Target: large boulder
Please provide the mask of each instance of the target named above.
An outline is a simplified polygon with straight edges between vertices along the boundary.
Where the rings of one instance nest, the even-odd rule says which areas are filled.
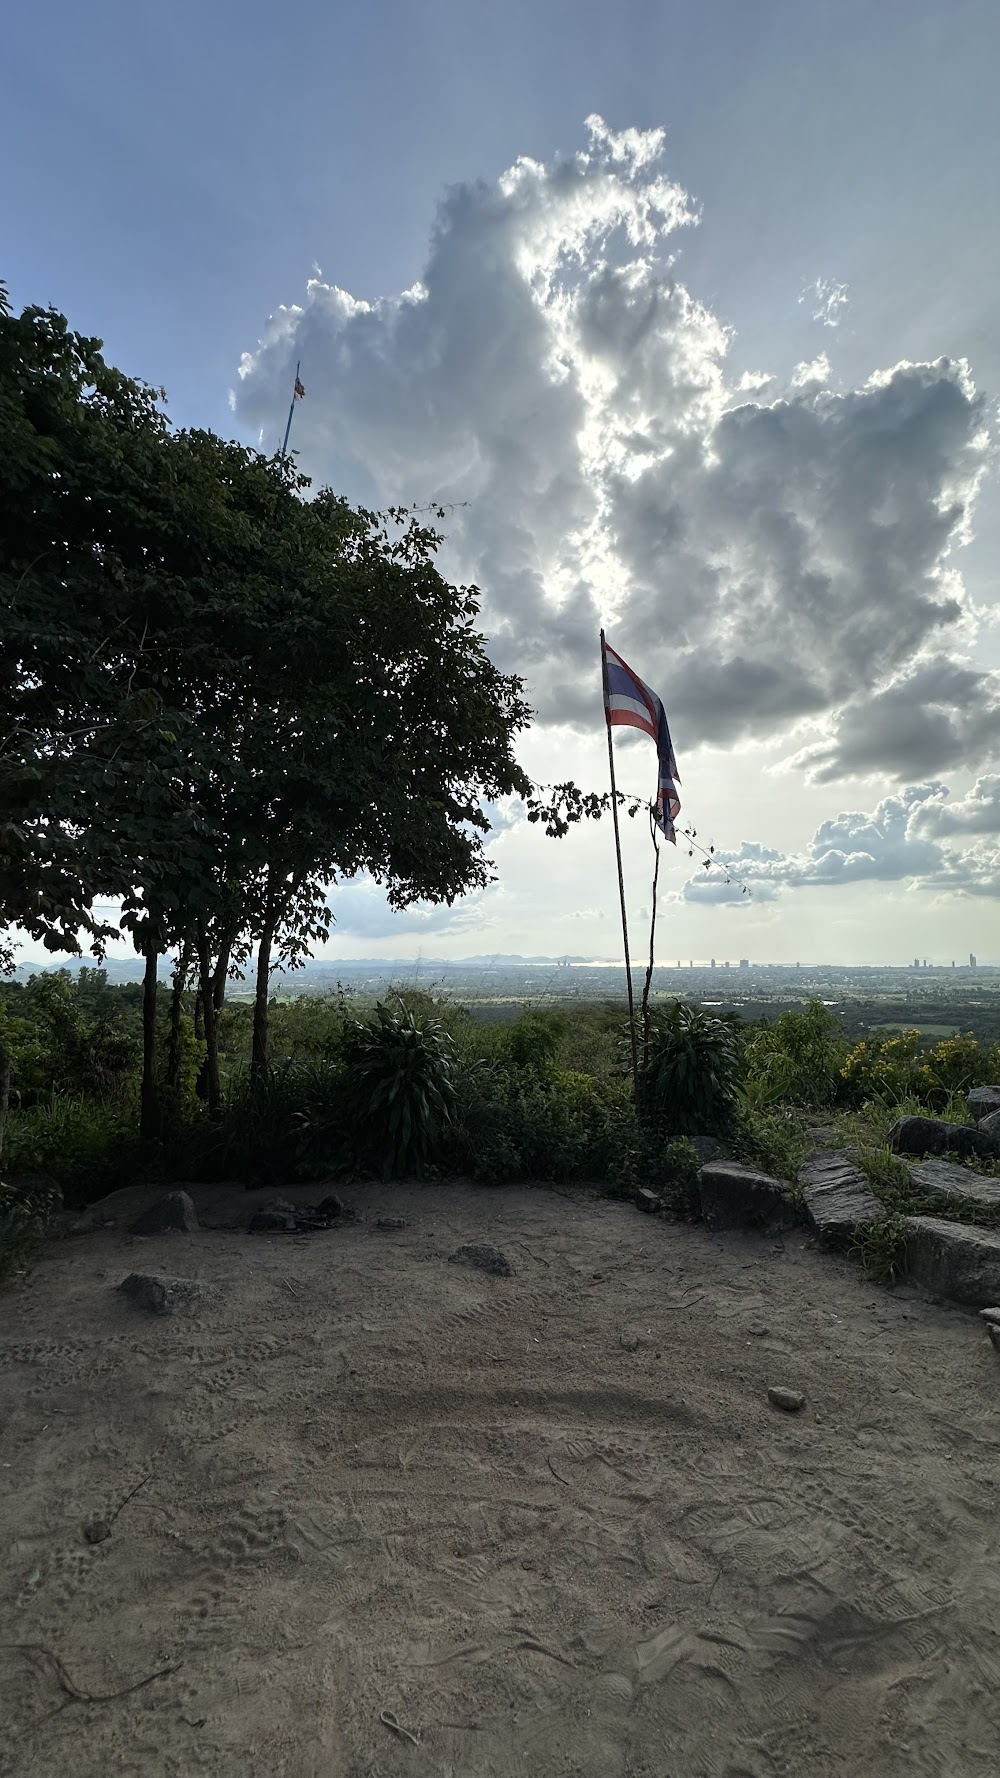
[[[186,1191],[176,1189],[164,1193],[145,1209],[132,1225],[132,1233],[146,1235],[168,1230],[197,1231],[200,1226],[193,1201]]]
[[[979,1308],[1000,1302],[1000,1233],[971,1225],[919,1216],[907,1218],[907,1259],[910,1275],[936,1295]]]
[[[954,1163],[939,1159],[929,1159],[911,1167],[910,1171],[912,1180],[927,1196],[944,1198],[956,1203],[1000,1210],[1000,1178],[984,1177]]]
[[[799,1175],[803,1199],[807,1213],[822,1241],[832,1245],[847,1244],[859,1226],[876,1219],[884,1213],[865,1176],[844,1150],[817,1155],[803,1167]]]
[[[1000,1147],[1000,1109],[990,1111],[979,1118],[978,1129],[987,1135]]]
[[[987,1132],[976,1126],[951,1123],[941,1119],[921,1116],[903,1116],[896,1121],[889,1133],[889,1144],[893,1151],[902,1155],[924,1156],[951,1153],[964,1157],[974,1156],[978,1158],[992,1160],[1000,1153],[1000,1144]]]
[[[972,1088],[967,1095],[967,1102],[974,1117],[980,1122],[989,1114],[1000,1111],[1000,1086],[989,1085]]]
[[[794,1202],[788,1189],[782,1182],[754,1168],[733,1161],[716,1161],[701,1167],[698,1177],[699,1192],[702,1214],[707,1225],[712,1229],[751,1228],[774,1231],[795,1227],[803,1221],[802,1212]]]

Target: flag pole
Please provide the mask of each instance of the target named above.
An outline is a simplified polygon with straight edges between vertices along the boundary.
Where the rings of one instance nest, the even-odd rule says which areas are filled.
[[[295,382],[293,388],[293,396],[290,405],[284,438],[280,454],[282,459],[286,456],[290,432],[299,382],[300,361],[296,363]]]
[[[600,634],[602,675],[608,746],[613,820],[622,923],[629,1015],[629,1022],[634,1090],[638,1093],[638,1056],[634,1012],[633,990],[629,950],[626,906],[621,849],[612,732],[610,719],[608,670],[606,653],[605,634],[602,628]]]
[[[648,1061],[650,1033],[649,998],[655,962],[655,935],[657,911],[657,895],[660,855],[657,825],[651,807],[650,818],[650,829],[655,861],[652,884],[649,958],[641,1001],[641,1013],[643,1066]]]

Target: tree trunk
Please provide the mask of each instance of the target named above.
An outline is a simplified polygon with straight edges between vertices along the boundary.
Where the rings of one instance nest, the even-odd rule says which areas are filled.
[[[214,1008],[217,1015],[222,1011],[225,1001],[225,996],[232,945],[232,940],[228,940],[220,951],[213,977],[213,994]]]
[[[206,1054],[204,1071],[206,1097],[210,1115],[218,1117],[221,1106],[221,1095],[217,1035],[217,1020],[213,988],[210,945],[207,933],[199,930],[197,947],[200,981],[200,991],[206,1048]]]
[[[275,912],[270,902],[267,907],[258,950],[250,1078],[251,1091],[259,1090],[266,1074],[268,1058],[269,991],[270,961],[276,921]]]
[[[188,948],[184,946],[181,950],[174,972],[171,998],[170,1027],[167,1058],[166,1085],[175,1091],[179,1083],[180,1069],[180,1038],[183,1010],[183,997],[186,986],[189,958]]]
[[[145,953],[145,967],[143,987],[143,1059],[140,1108],[140,1140],[144,1148],[154,1144],[159,1137],[159,1115],[157,1061],[157,1031],[156,1027],[158,950],[154,941],[149,939]]]
[[[2,1160],[3,1146],[9,1103],[11,1068],[10,1055],[2,1041],[0,1041],[0,1160]]]

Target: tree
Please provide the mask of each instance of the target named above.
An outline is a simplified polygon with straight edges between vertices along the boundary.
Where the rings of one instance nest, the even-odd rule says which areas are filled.
[[[0,840],[1,915],[53,949],[80,952],[82,934],[96,954],[117,929],[100,911],[101,897],[121,903],[120,924],[145,960],[142,1130],[151,1138],[158,1127],[156,1051],[157,960],[171,947],[197,962],[209,1108],[218,1109],[220,1086],[215,1029],[229,967],[257,949],[256,1079],[266,1067],[267,988],[274,954],[293,965],[329,926],[328,882],[367,868],[400,906],[417,897],[448,901],[489,879],[482,800],[530,790],[510,748],[529,715],[518,681],[495,670],[475,629],[476,589],[448,586],[434,564],[439,537],[409,515],[355,513],[327,489],[307,500],[307,482],[290,466],[204,432],[171,432],[156,391],[106,366],[98,342],[72,333],[61,315],[32,308],[15,318],[0,295],[0,419],[7,447],[0,463],[0,759],[5,817]]]

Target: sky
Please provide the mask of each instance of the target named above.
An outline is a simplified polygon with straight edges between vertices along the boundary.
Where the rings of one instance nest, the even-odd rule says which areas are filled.
[[[710,0],[698,7],[669,0],[514,0],[501,10],[441,0],[281,9],[249,1],[150,8],[100,0],[83,9],[60,0],[6,20],[0,87],[9,147],[0,170],[0,268],[15,303],[54,303],[128,372],[167,388],[173,418],[275,449],[298,360],[305,391],[291,440],[303,471],[364,504],[444,502],[445,571],[482,588],[482,626],[497,664],[523,676],[536,719],[518,754],[535,780],[607,787],[598,627],[666,702],[681,776],[682,818],[724,863],[705,873],[682,845],[665,851],[660,872],[659,955],[848,962],[1000,957],[1000,494],[997,481],[1000,130],[994,118],[1000,13],[991,0]],[[508,808],[490,838],[497,884],[453,907],[392,912],[369,882],[334,885],[331,955],[622,954],[612,836],[606,821],[552,843]],[[622,832],[633,950],[645,952],[653,853],[641,818]],[[618,783],[645,796],[656,784],[651,743],[618,738]]]

